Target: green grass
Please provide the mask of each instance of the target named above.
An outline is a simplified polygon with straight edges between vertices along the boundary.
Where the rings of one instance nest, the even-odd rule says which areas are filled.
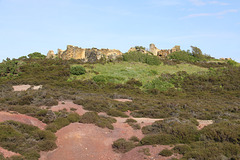
[[[84,65],[87,71],[87,73],[83,75],[76,76],[72,75],[69,79],[69,80],[78,79],[83,80],[87,80],[91,79],[96,76],[103,75],[104,77],[108,77],[107,80],[108,82],[119,83],[124,83],[133,78],[142,82],[143,84],[144,85],[156,78],[160,76],[163,73],[168,73],[172,74],[177,72],[180,71],[185,71],[190,74],[202,71],[207,71],[208,69],[189,64],[167,65],[161,65],[157,66],[155,65],[151,65],[135,62],[122,62],[118,63],[109,63],[102,65],[103,64],[98,64]]]

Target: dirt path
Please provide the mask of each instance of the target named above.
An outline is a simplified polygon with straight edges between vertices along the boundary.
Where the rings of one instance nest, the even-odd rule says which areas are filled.
[[[9,158],[8,157],[20,155],[20,154],[9,151],[1,147],[0,148],[0,153],[2,153],[5,158]]]
[[[0,112],[0,122],[3,122],[9,120],[17,121],[23,123],[39,127],[42,131],[45,128],[46,124],[40,121],[36,118],[31,117],[26,115],[20,114],[12,114],[8,112]]]

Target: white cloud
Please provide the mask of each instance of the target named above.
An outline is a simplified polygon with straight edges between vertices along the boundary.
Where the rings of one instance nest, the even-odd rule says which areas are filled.
[[[215,16],[217,17],[225,15],[229,13],[235,13],[239,11],[235,9],[230,9],[232,10],[225,10],[221,12],[213,13],[205,13],[191,14],[185,17],[181,18],[182,19],[192,18],[199,17],[203,17],[206,16],[204,17]]]

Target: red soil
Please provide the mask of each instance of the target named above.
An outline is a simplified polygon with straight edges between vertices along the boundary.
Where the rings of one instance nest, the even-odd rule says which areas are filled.
[[[57,142],[58,148],[51,152],[42,152],[40,160],[57,160],[61,159],[68,160],[77,160],[75,159],[84,160],[115,160],[113,159],[120,160],[120,154],[118,154],[113,151],[111,146],[112,142],[120,137],[121,132],[114,136],[112,136],[112,130],[100,128],[92,124],[73,123],[59,130],[56,134],[57,138],[58,136]]]
[[[2,153],[5,158],[13,156],[21,155],[20,154],[9,151],[1,147],[0,148],[0,153]]]
[[[89,111],[83,109],[83,106],[75,104],[71,101],[60,101],[57,106],[52,106],[50,110],[55,111],[57,111],[65,109],[69,112],[71,111],[71,108],[73,108],[77,110],[73,112],[75,112],[79,114],[79,115],[83,115],[85,113]]]
[[[39,127],[42,131],[45,127],[47,125],[37,119],[26,115],[20,114],[13,114],[6,112],[0,112],[0,122],[3,122],[9,120],[17,121],[23,123]]]
[[[181,155],[175,154],[169,157],[164,157],[160,155],[157,155],[164,149],[170,149],[174,148],[167,145],[158,145],[154,147],[149,145],[146,146],[141,146],[137,147],[126,153],[121,157],[121,160],[168,160],[172,158],[181,158]],[[143,149],[147,149],[148,147],[150,155],[145,155],[142,150]]]

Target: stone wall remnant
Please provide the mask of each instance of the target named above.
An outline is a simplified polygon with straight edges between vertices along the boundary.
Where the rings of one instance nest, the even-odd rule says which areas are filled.
[[[88,48],[82,48],[75,46],[71,45],[67,45],[67,49],[65,50],[58,49],[58,52],[56,56],[52,51],[50,52],[52,56],[49,55],[47,58],[54,58],[56,57],[63,59],[63,60],[78,59],[84,60],[86,62],[94,62],[101,59],[102,58],[111,59],[115,59],[119,56],[122,56],[122,52],[118,50],[114,49],[106,49]],[[54,54],[55,56],[55,57],[52,55]]]
[[[180,47],[179,45],[175,45],[172,49],[159,49],[154,45],[156,44],[150,44],[149,49],[149,51],[153,53],[153,55],[158,56],[165,58],[166,57],[170,54],[174,52],[181,51]]]

